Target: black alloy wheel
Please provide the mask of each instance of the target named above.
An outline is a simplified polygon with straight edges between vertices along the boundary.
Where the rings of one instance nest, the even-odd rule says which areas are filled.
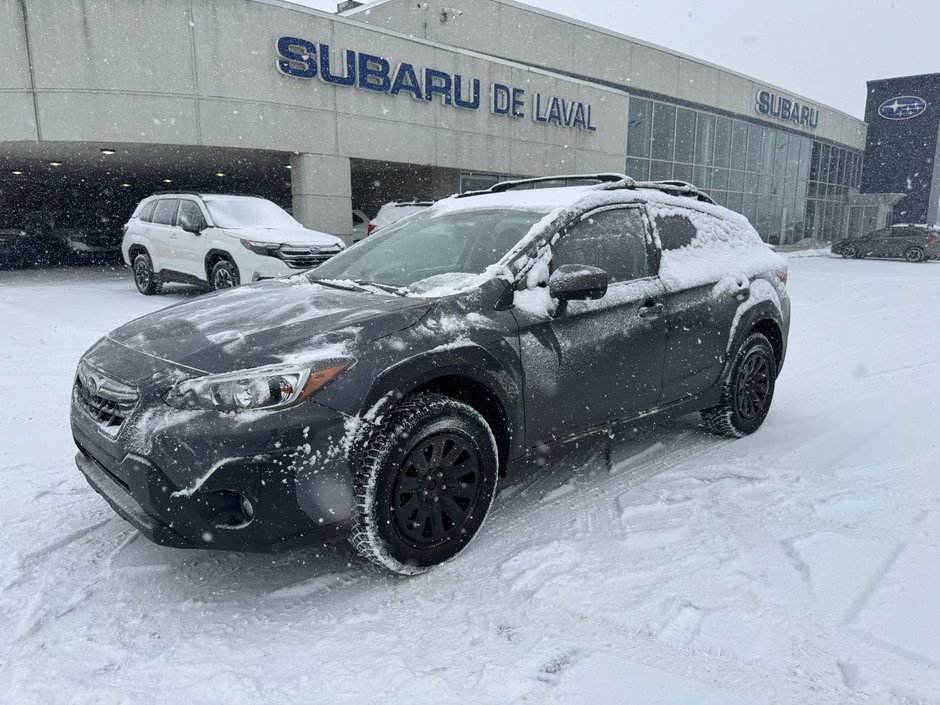
[[[406,457],[397,475],[391,498],[394,519],[393,526],[402,539],[418,547],[432,547],[448,540],[464,528],[470,512],[476,505],[482,486],[479,453],[465,437],[451,432],[445,432],[426,437]]]
[[[211,274],[211,286],[215,291],[236,287],[238,286],[240,282],[237,267],[230,260],[221,260],[214,265]]]
[[[904,254],[905,258],[908,262],[916,263],[925,261],[925,253],[922,248],[915,246],[907,249]]]
[[[141,253],[135,256],[133,263],[133,271],[135,284],[139,292],[144,295],[152,295],[158,293],[161,287],[160,283],[156,278],[149,255]]]
[[[465,548],[481,527],[495,494],[499,462],[495,438],[485,419],[469,405],[444,395],[428,393],[407,397],[387,412],[353,460],[360,468],[356,477],[356,522],[350,540],[360,554],[377,565],[401,575],[416,575],[452,558]]]
[[[720,402],[717,406],[701,411],[701,416],[706,428],[715,433],[733,437],[742,437],[756,431],[764,421],[769,411],[773,396],[777,374],[777,360],[769,340],[762,333],[751,333],[740,346],[725,374]]]
[[[747,422],[751,422],[766,411],[766,407],[769,401],[770,381],[769,375],[772,362],[767,356],[766,351],[760,348],[754,348],[748,354],[739,368],[735,386],[734,396],[736,409],[740,417]]]

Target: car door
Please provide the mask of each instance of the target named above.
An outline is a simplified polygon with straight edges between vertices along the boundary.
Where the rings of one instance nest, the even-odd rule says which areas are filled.
[[[563,232],[553,247],[551,270],[563,264],[591,265],[604,269],[610,277],[607,293],[598,300],[571,301],[547,314],[524,299],[549,301],[544,280],[517,296],[513,313],[519,325],[520,351],[523,365],[527,445],[532,446],[601,425],[618,418],[631,417],[653,407],[659,397],[666,335],[662,318],[664,289],[651,269],[651,240],[643,211],[637,207],[614,207],[591,211]]]
[[[898,228],[892,228],[890,242],[890,253],[884,256],[892,257],[903,258],[910,247],[917,247],[924,248],[925,235],[924,231],[916,227],[902,227]]]
[[[179,203],[174,231],[177,248],[175,258],[179,267],[178,271],[202,279],[207,279],[204,262],[205,244],[207,238],[202,234],[207,225],[206,220],[196,200],[182,198]],[[195,233],[184,229],[184,224],[190,225],[194,228],[198,228],[199,232]]]
[[[749,296],[749,283],[746,279],[722,281],[720,286],[718,279],[695,286],[682,286],[667,279],[665,324],[667,336],[662,391],[659,403],[666,404],[688,398],[709,388],[717,381],[724,363],[730,331],[738,308]],[[671,207],[668,211],[653,214],[653,224],[662,247],[663,267],[668,267],[670,252],[689,246],[700,228],[707,228],[718,223],[708,223],[713,216],[695,211]]]
[[[152,245],[151,255],[153,259],[153,266],[155,271],[169,270],[178,271],[175,261],[176,254],[174,225],[178,203],[178,199],[168,198],[162,198],[157,201],[148,229],[150,241]]]
[[[860,253],[865,256],[884,257],[891,256],[893,242],[892,231],[891,227],[870,233],[861,239],[859,247]]]

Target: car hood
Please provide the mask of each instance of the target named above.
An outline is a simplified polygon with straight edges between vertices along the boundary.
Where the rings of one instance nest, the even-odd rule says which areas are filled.
[[[332,235],[304,228],[224,228],[223,231],[227,234],[240,239],[276,244],[293,244],[324,247],[329,247],[339,244],[342,248],[343,244],[341,239]]]
[[[331,288],[312,282],[302,274],[288,278],[272,280],[212,294],[179,304],[132,321],[109,334],[110,339],[128,348],[203,372],[216,373],[284,362],[300,362],[344,355],[356,356],[358,348],[386,335],[412,326],[424,316],[434,303],[429,300]]]

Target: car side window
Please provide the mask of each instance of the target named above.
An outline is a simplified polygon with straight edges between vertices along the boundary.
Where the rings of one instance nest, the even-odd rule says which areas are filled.
[[[655,227],[660,239],[663,250],[673,250],[690,245],[696,234],[696,229],[692,222],[684,215],[669,215],[667,216],[657,216],[655,220]]]
[[[143,208],[138,219],[144,222],[151,222],[153,214],[157,201],[152,201]]]
[[[898,238],[913,237],[921,235],[922,233],[918,228],[893,228],[890,232],[890,237]]]
[[[162,199],[157,202],[153,215],[152,222],[155,224],[170,225],[174,225],[178,203],[178,199]]]
[[[177,216],[177,222],[180,227],[192,226],[199,230],[203,230],[207,225],[204,217],[199,207],[195,202],[187,200],[181,200],[179,203],[179,208]]]
[[[619,208],[598,212],[590,215],[568,229],[553,246],[552,265],[553,269],[565,264],[577,264],[598,267],[607,272],[610,284],[649,276],[649,267],[647,257],[645,224],[639,210],[635,208]]]

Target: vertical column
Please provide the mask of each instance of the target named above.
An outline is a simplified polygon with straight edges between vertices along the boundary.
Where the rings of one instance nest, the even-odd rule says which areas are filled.
[[[291,179],[293,214],[304,226],[319,231],[347,237],[352,231],[352,218],[351,175],[349,158],[302,153],[291,156]]]

